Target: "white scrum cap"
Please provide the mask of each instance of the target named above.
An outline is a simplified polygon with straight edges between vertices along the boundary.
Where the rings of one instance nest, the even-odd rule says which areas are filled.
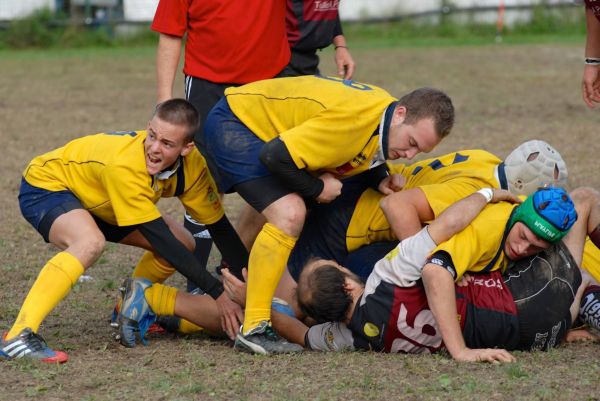
[[[534,192],[540,187],[551,185],[563,187],[566,185],[568,176],[566,164],[557,150],[543,140],[531,140],[523,143],[511,152],[505,160],[505,169],[509,191],[515,194],[528,196]]]

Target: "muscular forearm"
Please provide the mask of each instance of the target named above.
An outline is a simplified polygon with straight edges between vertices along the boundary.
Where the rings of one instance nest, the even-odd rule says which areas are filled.
[[[159,103],[172,98],[173,85],[179,63],[181,48],[182,38],[164,34],[160,34],[156,60],[157,86],[157,102]]]
[[[305,337],[308,330],[307,326],[299,320],[279,312],[272,310],[271,313],[271,319],[274,329],[283,337],[289,341],[305,347]]]
[[[463,230],[483,209],[487,204],[486,198],[481,194],[477,192],[451,205],[442,212],[428,227],[429,234],[436,244],[446,241],[455,234]]]
[[[421,222],[425,222],[434,219],[434,214],[422,190],[418,188],[413,189],[403,190],[383,198],[380,205],[389,223],[392,230],[398,239],[402,240],[417,233],[422,227]]]
[[[592,57],[596,58],[600,57],[600,23],[589,8],[586,11],[586,19],[587,35],[585,53],[585,57]]]
[[[422,278],[426,293],[429,306],[438,324],[445,346],[453,357],[466,348],[464,338],[457,317],[454,283],[451,274],[438,266],[431,264],[427,264],[423,269]]]

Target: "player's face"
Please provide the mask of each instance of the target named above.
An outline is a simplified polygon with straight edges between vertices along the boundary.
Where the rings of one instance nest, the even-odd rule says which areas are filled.
[[[545,249],[549,248],[551,245],[550,243],[537,237],[526,225],[520,222],[516,222],[507,236],[505,243],[504,252],[507,257],[512,260],[518,260],[538,253]]]
[[[182,126],[172,124],[162,120],[155,116],[148,122],[147,133],[147,137],[144,143],[145,158],[147,170],[150,175],[156,174],[168,168],[174,164],[180,155],[185,157],[193,148],[193,142],[185,142],[186,136],[186,128]]]
[[[431,151],[442,139],[437,135],[435,128],[434,120],[431,118],[422,119],[413,124],[408,124],[404,123],[405,111],[404,107],[399,107],[395,113],[389,130],[388,147],[388,158],[391,160],[402,158],[410,160],[417,154],[422,152],[427,153]]]

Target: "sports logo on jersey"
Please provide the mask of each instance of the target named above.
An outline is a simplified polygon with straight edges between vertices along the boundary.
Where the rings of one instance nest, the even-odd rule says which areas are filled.
[[[363,328],[363,331],[367,337],[378,337],[380,332],[378,327],[374,324],[370,322],[366,322]]]
[[[336,168],[336,172],[341,175],[344,175],[360,166],[367,160],[367,156],[362,152],[356,156],[349,162],[348,162],[343,165]]]

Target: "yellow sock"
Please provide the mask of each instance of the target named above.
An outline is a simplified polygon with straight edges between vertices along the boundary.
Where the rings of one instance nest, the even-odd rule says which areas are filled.
[[[84,268],[79,260],[72,255],[66,252],[60,252],[47,262],[40,272],[36,280],[30,290],[22,306],[15,323],[7,334],[6,339],[10,339],[16,336],[25,328],[31,328],[32,332],[37,332],[41,323],[45,318],[68,293],[84,271]]]
[[[178,291],[176,288],[167,286],[157,283],[156,283],[145,290],[144,294],[147,301],[153,312],[158,315],[174,315],[176,297]]]
[[[244,334],[257,326],[262,321],[270,321],[271,304],[274,293],[280,279],[286,267],[289,256],[298,238],[287,235],[273,224],[267,223],[263,227],[256,239],[250,253],[248,271],[248,280],[244,326],[243,324]]]
[[[162,283],[175,272],[175,269],[169,265],[166,265],[162,263],[156,258],[152,252],[146,251],[139,261],[132,274],[132,277],[137,278],[139,277],[147,279],[154,283]]]
[[[180,322],[178,332],[185,334],[191,334],[203,331],[203,328],[191,322],[181,318]]]

